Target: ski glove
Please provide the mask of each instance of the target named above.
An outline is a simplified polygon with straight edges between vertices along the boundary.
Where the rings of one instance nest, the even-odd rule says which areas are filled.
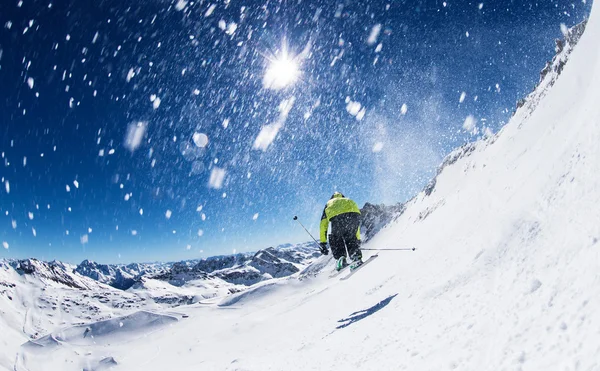
[[[320,250],[323,255],[328,255],[329,252],[327,247],[327,243],[325,242],[321,242],[320,245]]]

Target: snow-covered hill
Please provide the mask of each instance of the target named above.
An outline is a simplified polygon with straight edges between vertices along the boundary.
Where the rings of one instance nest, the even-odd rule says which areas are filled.
[[[497,135],[459,149],[447,158],[432,184],[403,207],[403,212],[365,244],[366,248],[418,247],[416,251],[380,251],[380,256],[345,282],[329,276],[333,267],[331,256],[323,256],[290,277],[263,280],[223,299],[206,300],[173,309],[135,310],[122,315],[115,309],[110,320],[91,319],[82,326],[67,320],[64,327],[50,332],[17,348],[15,344],[26,339],[17,327],[19,309],[35,296],[13,294],[28,278],[2,265],[3,282],[15,282],[15,287],[0,286],[13,299],[0,295],[4,333],[0,367],[15,370],[98,370],[102,369],[133,370],[493,370],[600,370],[600,202],[600,24],[600,7],[595,3],[585,32],[571,54],[574,38],[562,47],[538,87],[519,107],[511,121]],[[232,269],[254,269],[275,278],[279,274],[266,268],[277,257],[267,251]],[[170,274],[181,273],[187,278],[193,267],[180,266]],[[167,284],[169,280],[143,279],[139,282]],[[220,280],[218,263],[210,274]]]
[[[21,344],[33,339],[39,344],[49,345],[72,340],[76,335],[62,336],[66,333],[77,334],[79,329],[98,328],[114,330],[113,326],[94,324],[99,323],[109,324],[117,318],[128,318],[115,323],[131,323],[130,326],[151,327],[181,318],[179,314],[155,314],[178,306],[217,300],[232,294],[244,291],[252,284],[288,276],[298,272],[320,255],[314,245],[300,244],[265,249],[253,254],[242,254],[175,263],[161,263],[116,265],[105,265],[86,260],[77,266],[55,261],[45,262],[34,259],[0,261],[0,335],[0,368],[13,369],[16,355]],[[101,359],[98,364],[103,367],[114,363]],[[58,335],[48,334],[59,330]]]

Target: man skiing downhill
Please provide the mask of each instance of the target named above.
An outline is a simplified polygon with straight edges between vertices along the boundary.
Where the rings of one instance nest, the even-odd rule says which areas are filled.
[[[360,236],[360,211],[356,203],[339,192],[335,192],[325,206],[320,223],[320,246],[322,254],[328,254],[327,243],[327,232],[329,223],[331,222],[332,228],[332,232],[329,236],[329,242],[332,253],[337,262],[336,269],[340,270],[348,265],[346,258],[346,253],[348,253],[348,257],[355,263],[354,268],[362,264],[362,254],[360,248],[361,243]]]

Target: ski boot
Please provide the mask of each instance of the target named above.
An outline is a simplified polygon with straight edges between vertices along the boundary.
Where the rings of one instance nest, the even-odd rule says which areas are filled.
[[[339,258],[336,263],[336,270],[339,271],[343,269],[348,266],[348,264],[345,256],[343,256]]]
[[[359,250],[358,250],[350,257],[352,261],[352,262],[350,265],[350,269],[353,270],[357,268],[363,264],[364,263],[362,260],[362,252]]]

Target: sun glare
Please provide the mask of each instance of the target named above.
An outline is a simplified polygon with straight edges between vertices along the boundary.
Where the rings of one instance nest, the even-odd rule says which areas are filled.
[[[263,87],[270,89],[279,90],[294,84],[298,79],[300,75],[299,65],[296,61],[285,53],[284,52],[281,56],[271,60],[269,66],[268,66],[263,79]]]

